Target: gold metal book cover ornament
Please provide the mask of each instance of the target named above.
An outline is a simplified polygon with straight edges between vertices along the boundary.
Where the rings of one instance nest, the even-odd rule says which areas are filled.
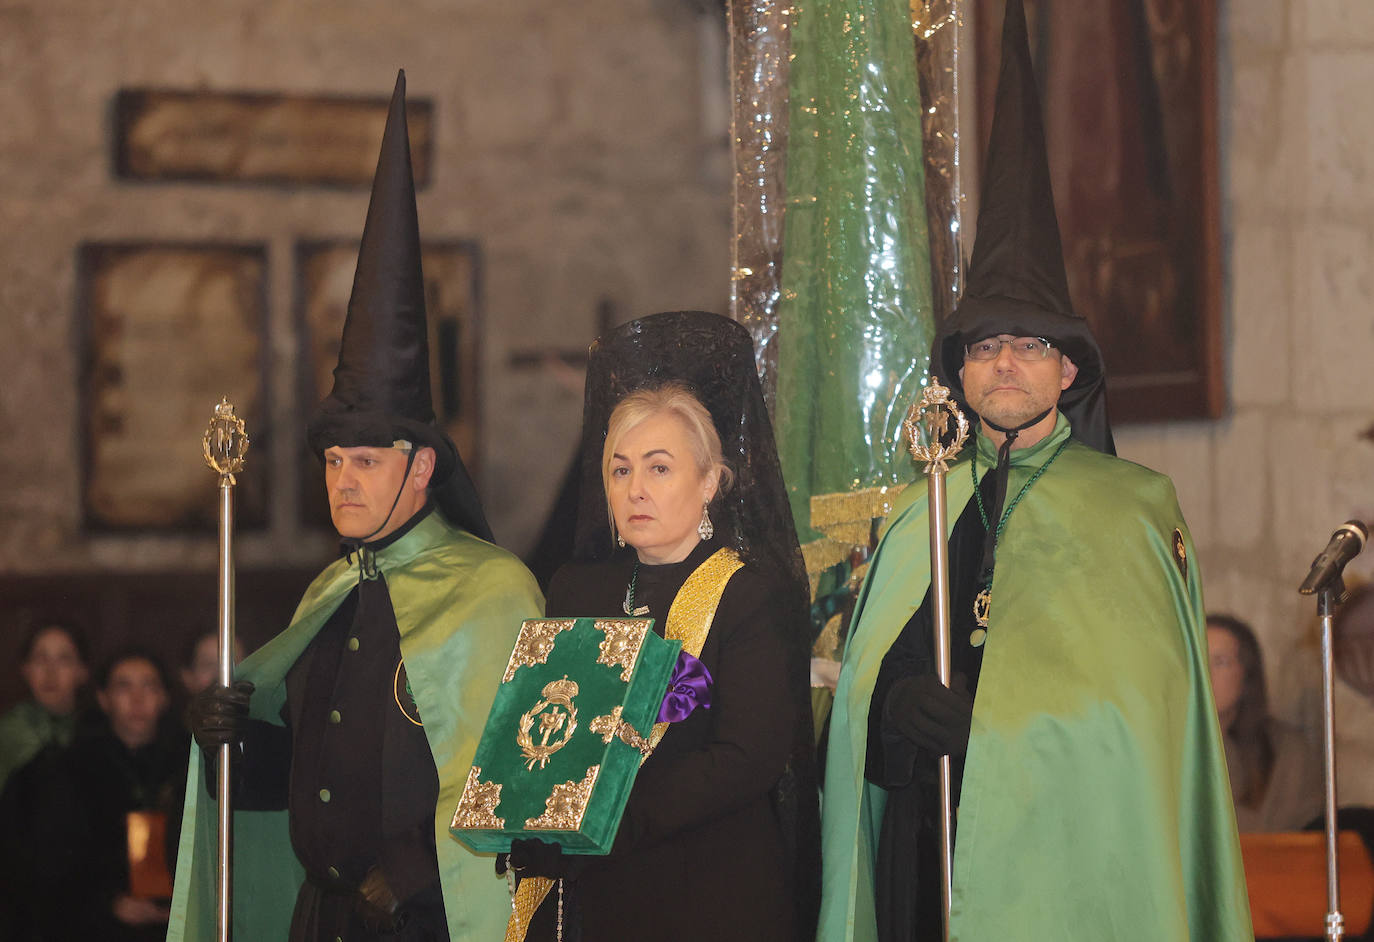
[[[608,714],[595,717],[589,725],[589,731],[602,738],[603,743],[608,745],[614,737],[639,751],[646,759],[653,751],[654,747],[649,740],[638,733],[633,726],[622,718],[623,707],[618,705]]]
[[[650,621],[646,619],[599,619],[594,622],[594,629],[605,634],[605,639],[600,642],[597,663],[612,667],[623,667],[619,679],[628,683],[631,679],[636,661]]]
[[[496,816],[495,811],[500,803],[502,784],[494,782],[481,782],[482,769],[478,766],[473,766],[470,771],[451,825],[460,828],[479,828],[502,829],[506,826],[504,819]]]
[[[543,771],[551,756],[568,743],[577,727],[577,711],[573,701],[579,691],[578,684],[564,675],[562,679],[547,683],[541,691],[542,699],[520,717],[518,733],[516,739],[526,760],[526,770],[533,771],[536,762]],[[530,733],[537,720],[540,740],[537,744]],[[550,744],[551,736],[561,731],[563,737]]]
[[[968,420],[950,397],[950,389],[940,384],[937,377],[932,376],[929,384],[923,388],[922,398],[912,405],[903,424],[911,452],[915,458],[926,463],[924,473],[947,471],[947,461],[956,457],[967,440],[969,433]],[[951,418],[954,423],[952,440],[946,444],[945,440],[951,433]]]
[[[580,782],[572,781],[554,786],[546,800],[544,814],[525,821],[525,827],[529,829],[547,829],[569,831],[576,831],[580,828],[595,784],[600,772],[600,765],[591,765]]]
[[[250,443],[243,420],[235,414],[235,406],[224,396],[215,407],[213,417],[202,439],[204,459],[210,468],[226,478],[229,485],[235,484],[234,475],[243,469],[245,456]]]
[[[525,622],[518,637],[502,679],[503,683],[511,681],[519,667],[545,664],[554,646],[557,635],[574,627],[577,619],[550,619],[536,620],[532,619]]]

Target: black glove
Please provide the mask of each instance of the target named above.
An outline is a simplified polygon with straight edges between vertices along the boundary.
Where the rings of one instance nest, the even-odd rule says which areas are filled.
[[[236,744],[242,741],[247,731],[249,702],[255,687],[251,682],[240,680],[228,688],[214,683],[194,696],[187,709],[186,721],[197,743],[206,751],[212,751],[223,744]]]
[[[496,875],[504,875],[507,869],[513,870],[520,879],[535,876],[553,879],[573,879],[585,869],[587,858],[581,855],[564,855],[558,842],[549,843],[536,839],[518,839],[513,841],[510,854],[498,854],[496,861]]]
[[[358,916],[370,932],[384,935],[398,933],[406,924],[407,914],[400,910],[399,904],[381,868],[374,866],[368,871],[358,889],[358,895],[355,906]]]
[[[884,708],[884,722],[886,726],[913,743],[919,748],[935,755],[962,755],[967,751],[973,708],[973,698],[968,694],[966,679],[962,673],[956,673],[951,680],[951,687],[945,688],[933,673],[904,677],[893,684],[888,694]]]

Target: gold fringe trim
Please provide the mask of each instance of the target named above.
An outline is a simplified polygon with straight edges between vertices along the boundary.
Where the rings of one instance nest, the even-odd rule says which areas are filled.
[[[889,515],[897,498],[908,485],[899,485],[873,487],[851,492],[813,495],[810,501],[810,526],[824,534],[821,538],[802,545],[801,549],[813,598],[817,590],[820,573],[848,559],[855,547],[869,548],[873,520]]]
[[[838,661],[841,647],[838,632],[843,617],[842,613],[837,613],[831,617],[813,645],[812,652],[812,657]]]
[[[853,524],[861,521],[868,522],[877,517],[884,517],[889,514],[896,499],[907,485],[899,485],[872,487],[855,491],[813,495],[810,500],[810,526],[828,534],[831,528],[841,524]]]
[[[853,547],[847,544],[840,544],[823,537],[823,538],[802,545],[801,550],[810,586],[810,591],[813,599],[818,588],[819,576],[826,570],[847,559]]]

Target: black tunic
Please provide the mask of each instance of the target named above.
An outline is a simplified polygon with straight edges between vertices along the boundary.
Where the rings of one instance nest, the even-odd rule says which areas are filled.
[[[943,938],[939,865],[939,820],[938,757],[921,750],[886,724],[884,711],[891,686],[904,676],[936,673],[930,591],[885,656],[877,678],[870,707],[865,777],[888,791],[875,864],[875,912],[880,942],[930,942]],[[977,593],[985,533],[976,501],[970,500],[957,520],[949,544],[951,647],[951,671],[965,677],[971,697],[976,691],[983,650],[968,643],[975,626],[971,606]],[[951,763],[952,793],[957,807],[965,757],[953,755]],[[980,485],[985,504],[990,506],[994,474],[985,475]]]
[[[671,726],[637,777],[611,855],[594,859],[565,889],[565,940],[578,931],[585,942],[639,939],[694,942],[793,940],[793,908],[786,889],[787,858],[769,792],[784,771],[794,739],[793,678],[787,675],[787,650],[775,600],[783,591],[746,567],[733,575],[721,599],[701,659],[712,675],[712,705]],[[547,612],[553,617],[620,614],[635,557],[628,550],[607,563],[565,565],[550,585]],[[661,635],[675,594],[690,573],[719,547],[701,543],[683,563],[639,567],[635,604],[647,605]],[[528,940],[555,938],[556,888],[533,919]]]
[[[408,695],[395,615],[383,575],[364,579],[345,599],[286,674],[287,701],[281,712],[286,728],[255,722],[246,745],[237,807],[250,810],[287,807],[292,847],[307,872],[293,914],[290,938],[295,942],[342,939],[348,942],[381,938],[366,928],[356,913],[357,887],[372,866],[379,867],[408,917],[404,933],[385,939],[446,939],[447,931],[434,839],[433,815],[438,793],[438,774],[422,727],[410,719],[419,715]],[[426,515],[422,512],[393,534],[359,550],[366,555],[400,538]]]

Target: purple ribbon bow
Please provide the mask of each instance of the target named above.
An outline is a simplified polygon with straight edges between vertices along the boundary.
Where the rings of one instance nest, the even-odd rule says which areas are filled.
[[[658,722],[678,722],[684,720],[698,707],[709,709],[711,705],[711,686],[713,679],[702,661],[685,651],[681,651],[677,660],[658,714]]]

